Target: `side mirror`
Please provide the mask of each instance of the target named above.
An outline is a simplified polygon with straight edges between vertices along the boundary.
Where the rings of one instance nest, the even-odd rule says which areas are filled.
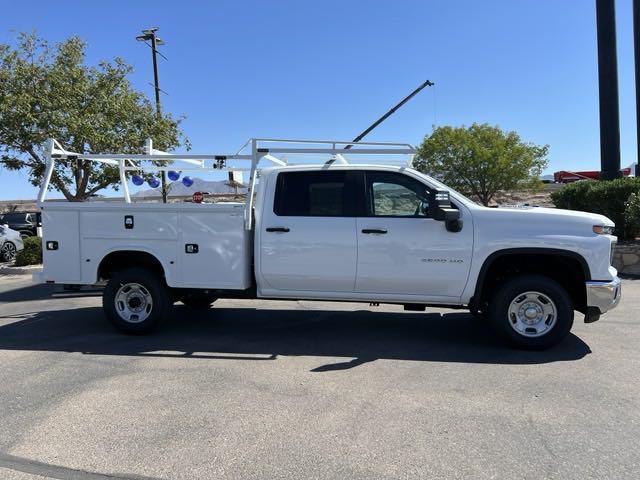
[[[444,221],[448,231],[455,232],[459,232],[462,228],[462,222],[460,219],[460,211],[451,205],[449,192],[445,190],[435,190],[430,192],[429,204],[430,216],[434,219],[440,221]]]

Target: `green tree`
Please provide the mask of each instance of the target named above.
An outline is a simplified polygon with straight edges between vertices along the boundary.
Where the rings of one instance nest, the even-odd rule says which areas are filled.
[[[454,127],[448,126],[436,128],[431,135],[427,135],[418,149],[418,155],[414,163],[417,169],[470,196],[477,198],[483,205],[488,205],[496,193],[501,190],[526,189],[537,189],[540,185],[539,176],[548,163],[547,158],[548,146],[539,146],[522,141],[516,132],[504,132],[499,127],[475,123],[469,127]]]
[[[120,58],[94,66],[85,65],[85,44],[79,37],[72,37],[52,47],[44,40],[33,34],[22,34],[18,36],[16,47],[0,43],[0,164],[9,170],[28,170],[31,183],[36,186],[41,183],[45,167],[42,147],[47,139],[53,137],[70,150],[85,153],[142,153],[145,139],[152,138],[157,149],[169,150],[187,142],[180,130],[181,118],[176,119],[168,114],[157,115],[154,107],[143,94],[133,89],[127,77],[133,69]],[[72,160],[58,163],[52,177],[52,187],[58,190],[70,201],[80,201],[111,185],[118,189],[119,179],[117,168],[87,161]]]

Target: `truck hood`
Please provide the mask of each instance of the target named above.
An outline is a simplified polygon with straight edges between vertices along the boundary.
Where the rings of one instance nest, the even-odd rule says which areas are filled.
[[[587,212],[541,207],[509,207],[493,208],[481,207],[474,216],[483,224],[506,229],[517,229],[521,231],[534,231],[538,234],[554,234],[593,235],[592,229],[593,225],[614,226],[614,222],[602,215]]]
[[[519,212],[526,216],[546,217],[550,219],[586,221],[590,222],[594,225],[614,226],[614,222],[604,215],[581,211],[541,207],[508,207],[504,208],[499,208],[495,210],[506,210]],[[523,217],[527,219],[531,217]]]

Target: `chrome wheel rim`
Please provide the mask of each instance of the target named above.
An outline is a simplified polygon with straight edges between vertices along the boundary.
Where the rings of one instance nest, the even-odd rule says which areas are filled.
[[[122,285],[116,293],[114,302],[116,310],[121,319],[129,323],[138,323],[142,322],[148,318],[152,311],[153,305],[153,300],[149,291],[143,286],[137,283],[128,283]]]
[[[10,242],[5,242],[5,243],[2,247],[2,257],[7,261],[13,260],[15,258],[16,254],[16,248],[14,244]]]
[[[508,309],[508,318],[510,326],[519,334],[523,336],[533,338],[543,336],[553,329],[557,320],[557,310],[555,304],[550,297],[545,294],[534,291],[527,291],[516,296],[511,302]]]

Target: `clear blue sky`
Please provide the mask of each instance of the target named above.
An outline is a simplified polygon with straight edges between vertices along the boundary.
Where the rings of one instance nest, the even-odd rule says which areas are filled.
[[[121,56],[134,66],[133,85],[153,96],[149,49],[134,39],[143,27],[158,26],[166,44],[161,51],[170,59],[159,63],[161,87],[170,94],[162,98],[164,109],[188,116],[182,127],[193,144],[193,153],[235,149],[252,136],[350,139],[427,77],[437,84],[432,90],[426,90],[373,133],[370,139],[418,142],[436,125],[486,122],[518,131],[525,140],[551,145],[549,173],[559,169],[598,169],[599,149],[595,0],[542,0],[320,1],[218,1],[214,2],[110,1],[31,1],[13,2],[0,19],[0,43],[13,43],[16,31],[34,31],[54,42],[76,34],[88,41],[88,62]],[[636,161],[631,0],[617,0],[617,9],[622,165]],[[0,198],[33,198],[36,190],[27,183],[25,175],[0,170]]]

